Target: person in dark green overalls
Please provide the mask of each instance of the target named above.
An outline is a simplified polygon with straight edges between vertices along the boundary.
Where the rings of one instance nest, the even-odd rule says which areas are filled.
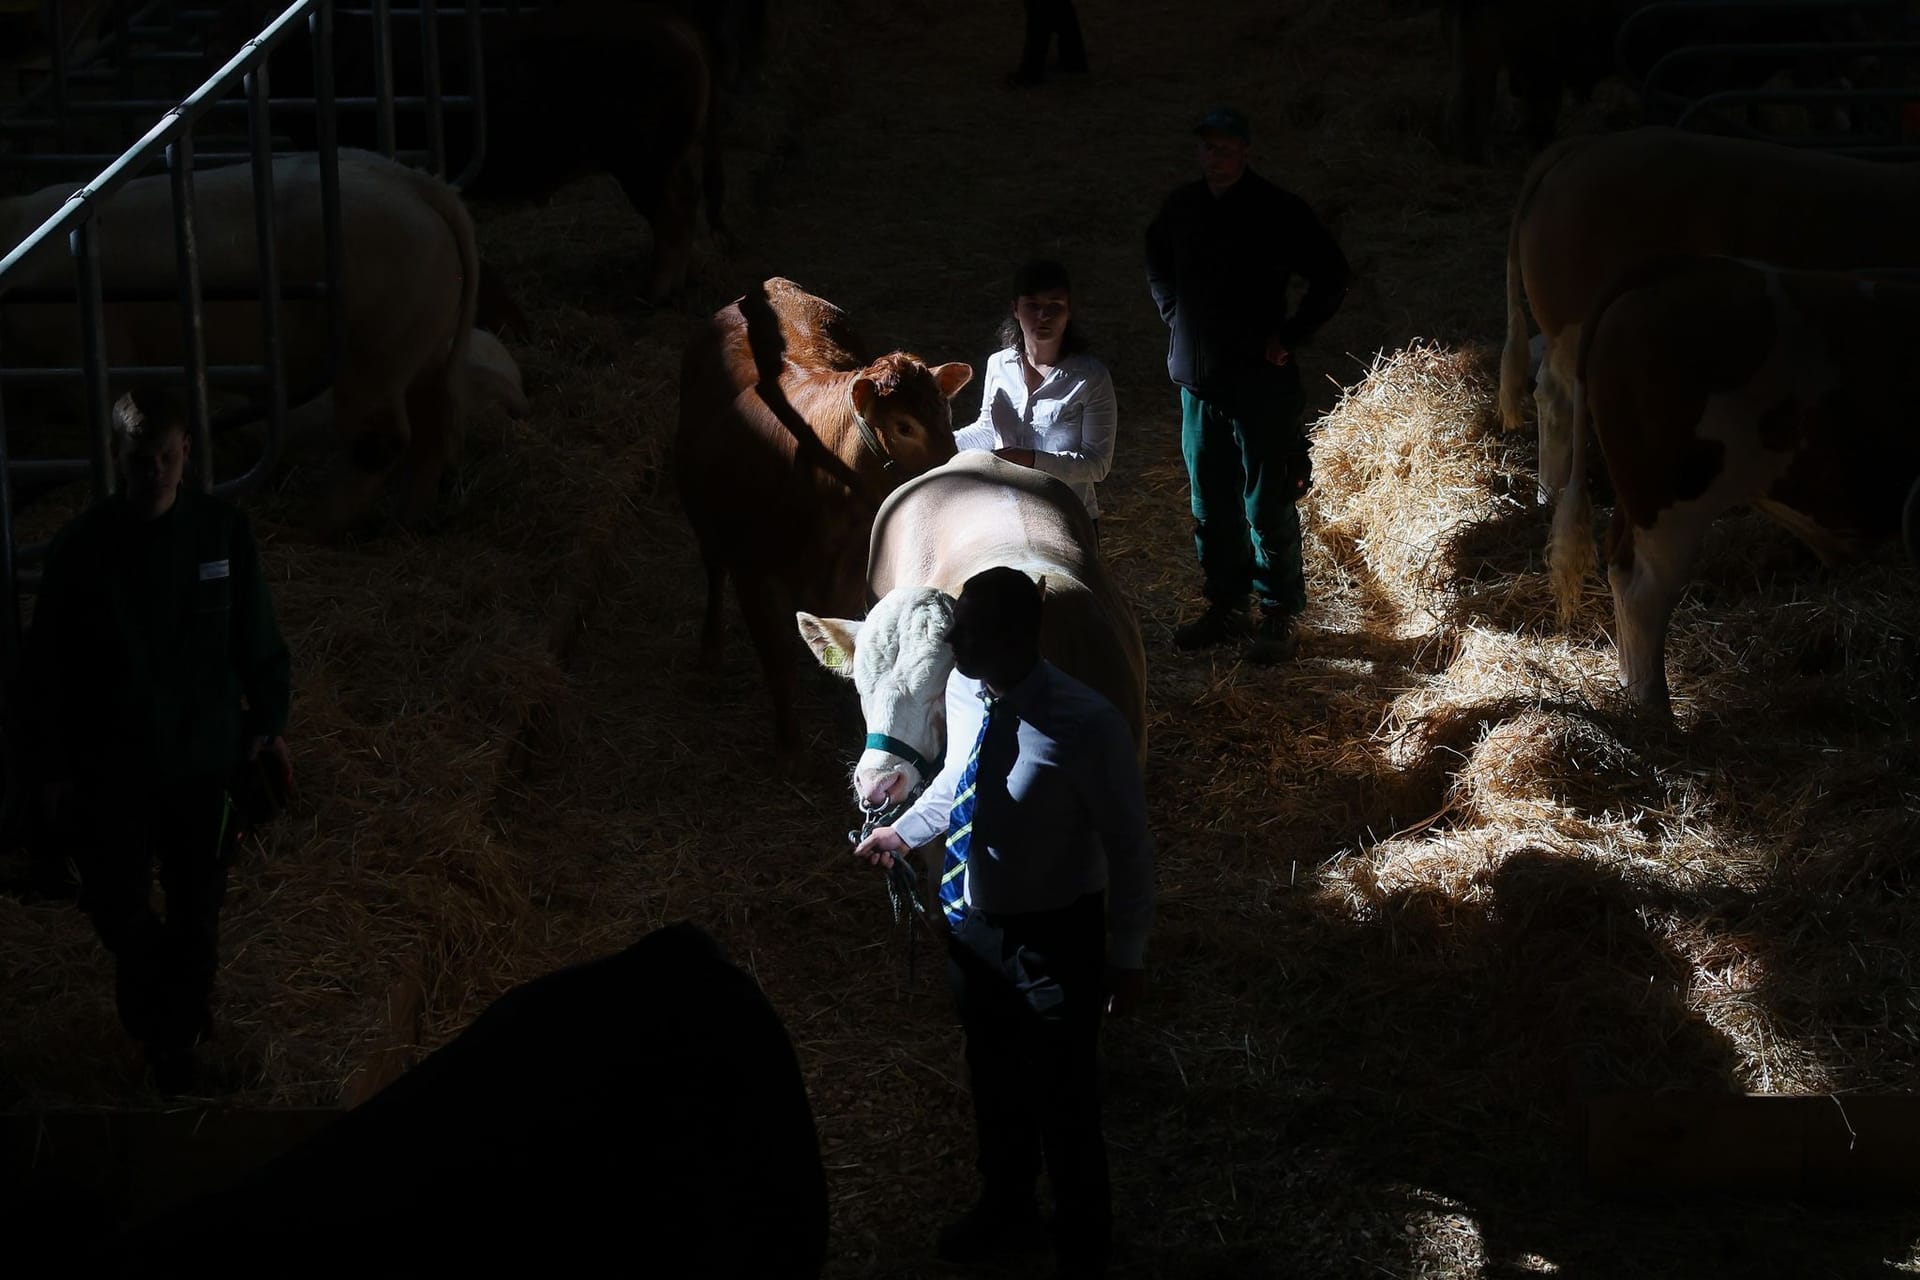
[[[68,832],[80,877],[80,902],[116,961],[117,1010],[128,1033],[144,1045],[155,1083],[164,1093],[203,1092],[211,1077],[194,1053],[211,1031],[210,1007],[231,828],[230,780],[243,761],[261,760],[291,781],[284,731],[290,703],[290,653],[279,631],[249,521],[237,507],[182,484],[192,444],[179,415],[145,416],[128,396],[115,405],[116,462],[122,491],[79,515],[59,533],[50,549],[25,654],[23,706],[51,827]],[[155,861],[165,896],[164,919],[149,902]]]
[[[1310,456],[1303,425],[1304,395],[1294,354],[1335,311],[1345,295],[1350,271],[1345,256],[1305,202],[1247,168],[1250,129],[1244,114],[1218,107],[1196,126],[1202,177],[1172,192],[1146,232],[1146,256],[1151,293],[1171,332],[1168,359],[1170,379],[1181,388],[1183,451],[1190,475],[1196,543],[1208,606],[1203,614],[1175,630],[1175,644],[1184,650],[1207,647],[1252,634],[1246,657],[1258,663],[1290,658],[1296,649],[1295,620],[1306,604],[1297,503],[1311,484]],[[1299,307],[1289,316],[1289,284],[1296,274],[1308,285]],[[1248,626],[1248,592],[1259,597],[1263,614],[1257,628]]]

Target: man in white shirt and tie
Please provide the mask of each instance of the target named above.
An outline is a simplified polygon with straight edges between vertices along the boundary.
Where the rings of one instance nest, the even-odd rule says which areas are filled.
[[[965,1034],[979,1144],[980,1200],[939,1235],[938,1252],[950,1262],[978,1261],[1042,1247],[1045,1239],[1034,1195],[1043,1152],[1055,1201],[1054,1244],[1062,1276],[1104,1276],[1111,1247],[1111,1205],[1096,1083],[1097,1038],[1102,1012],[1123,1014],[1135,1007],[1143,985],[1145,945],[1153,914],[1153,848],[1134,743],[1121,713],[1106,698],[1039,657],[1041,593],[1026,573],[997,567],[969,578],[958,598],[949,639],[956,665],[947,687],[948,763],[906,815],[860,842],[854,853],[880,865],[945,836],[940,902],[950,925],[949,974]]]

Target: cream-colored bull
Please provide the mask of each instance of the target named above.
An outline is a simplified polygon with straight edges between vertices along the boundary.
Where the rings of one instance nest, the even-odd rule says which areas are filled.
[[[870,744],[855,767],[857,801],[870,810],[901,801],[927,779],[924,764],[939,760],[945,750],[944,693],[954,660],[945,638],[954,599],[968,578],[990,567],[1007,566],[1025,571],[1043,585],[1042,652],[1052,663],[1104,695],[1122,712],[1143,762],[1146,748],[1144,648],[1137,620],[1101,560],[1092,523],[1070,489],[1047,474],[972,450],[900,487],[881,507],[873,525],[867,587],[878,601],[864,622],[797,614],[801,634],[825,667],[853,680],[861,695]]]

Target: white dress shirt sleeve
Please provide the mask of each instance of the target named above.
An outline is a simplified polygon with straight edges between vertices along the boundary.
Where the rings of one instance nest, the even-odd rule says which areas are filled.
[[[1131,733],[1117,710],[1102,720],[1097,741],[1088,744],[1097,766],[1090,773],[1089,805],[1106,854],[1108,871],[1109,961],[1116,968],[1143,969],[1147,939],[1155,916],[1154,841],[1148,825],[1144,787]]]
[[[963,773],[985,712],[980,699],[955,671],[949,678],[946,689],[947,750],[941,770],[904,815],[894,823],[893,830],[911,847],[917,849],[945,836],[959,777]]]
[[[987,361],[986,373],[983,381],[981,407],[978,415],[973,423],[954,432],[956,450],[992,450],[1003,446],[1004,442],[998,439],[992,420],[995,398],[1004,382],[1001,354],[996,354]]]
[[[1105,479],[1111,467],[1117,431],[1117,404],[1110,375],[1103,363],[1084,357],[1086,383],[1079,439],[1075,448],[1036,453],[1035,464],[1037,468],[1069,484],[1097,484]]]

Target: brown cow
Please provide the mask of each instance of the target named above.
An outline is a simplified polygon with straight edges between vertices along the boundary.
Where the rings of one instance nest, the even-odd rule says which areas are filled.
[[[1543,155],[1526,178],[1512,221],[1507,266],[1508,324],[1500,378],[1500,413],[1506,429],[1518,429],[1529,370],[1527,326],[1522,293],[1547,342],[1535,393],[1539,425],[1541,502],[1549,501],[1566,481],[1569,453],[1568,431],[1582,327],[1613,283],[1638,263],[1676,254],[1724,254],[1810,270],[1920,265],[1920,166],[1851,159],[1763,143],[1655,128],[1565,141]]]
[[[1910,488],[1920,474],[1920,422],[1910,401],[1906,362],[1920,345],[1920,284],[1862,274],[1790,271],[1726,258],[1679,258],[1643,267],[1621,282],[1590,321],[1580,360],[1570,479],[1555,519],[1551,561],[1563,618],[1570,615],[1593,560],[1584,435],[1590,422],[1614,485],[1617,500],[1607,538],[1607,569],[1614,596],[1621,680],[1634,702],[1664,712],[1668,705],[1663,646],[1671,612],[1686,584],[1694,555],[1711,521],[1731,507],[1750,503],[1831,560],[1863,539],[1897,534]]]
[[[901,350],[870,360],[839,309],[777,276],[715,314],[688,345],[682,364],[680,422],[675,444],[675,477],[709,577],[702,652],[709,667],[719,662],[723,581],[731,575],[773,699],[777,744],[785,752],[799,744],[790,704],[794,656],[790,621],[799,609],[845,617],[865,612],[868,539],[878,506],[897,485],[955,456],[950,400],[972,377],[970,365],[956,362],[932,367]]]

